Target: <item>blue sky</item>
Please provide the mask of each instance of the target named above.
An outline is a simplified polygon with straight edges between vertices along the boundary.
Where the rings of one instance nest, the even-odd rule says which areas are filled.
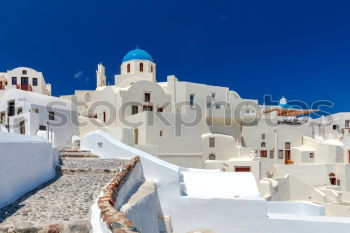
[[[279,1],[275,0],[237,1],[188,1],[177,0],[171,1],[132,1],[102,0],[98,1],[80,0],[69,1],[63,0],[13,0],[0,2],[0,72],[20,66],[28,66],[43,72],[46,80],[53,85],[53,95],[72,94],[75,89],[94,89],[97,63],[102,62],[107,68],[108,82],[113,83],[113,75],[119,72],[119,66],[125,53],[137,46],[149,52],[157,64],[157,81],[166,81],[166,75],[174,74],[181,80],[229,87],[237,92],[244,98],[259,99],[261,104],[264,94],[271,94],[274,99],[278,99],[283,95],[292,100],[302,100],[309,104],[320,99],[324,99],[336,102],[333,108],[323,109],[330,112],[350,111],[348,100],[349,94],[350,60],[350,3],[338,1]]]

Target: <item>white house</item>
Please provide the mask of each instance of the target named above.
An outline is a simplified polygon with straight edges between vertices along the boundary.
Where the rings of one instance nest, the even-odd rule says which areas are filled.
[[[35,70],[31,68],[25,67],[20,67],[13,69],[6,72],[0,72],[0,99],[7,90],[12,89],[16,89],[33,92],[42,94],[47,95],[51,95],[51,85],[46,83],[42,73]]]
[[[37,136],[42,136],[51,142],[54,147],[63,147],[70,146],[72,141],[72,137],[79,134],[77,117],[78,118],[76,106],[71,101],[41,94],[15,89],[8,89],[0,100],[0,119],[3,126],[3,131],[14,133]]]

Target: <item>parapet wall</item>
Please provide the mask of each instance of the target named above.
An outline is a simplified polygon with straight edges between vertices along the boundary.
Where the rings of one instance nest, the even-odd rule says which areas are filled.
[[[130,177],[136,166],[140,166],[140,158],[135,156],[129,163],[125,164],[121,170],[117,175],[106,187],[103,191],[101,196],[98,200],[98,208],[100,212],[100,216],[103,220],[104,228],[114,233],[126,233],[139,232],[133,224],[123,212],[119,211],[116,207],[119,207],[124,204],[123,202],[127,201],[130,196],[132,195],[132,191],[136,188],[138,182],[131,182],[135,179],[127,179]]]
[[[45,182],[55,177],[55,169],[58,153],[52,148],[50,144],[40,137],[19,135],[8,133],[0,133],[0,146],[1,150],[0,155],[0,209],[6,205],[11,203],[26,193],[36,188]]]

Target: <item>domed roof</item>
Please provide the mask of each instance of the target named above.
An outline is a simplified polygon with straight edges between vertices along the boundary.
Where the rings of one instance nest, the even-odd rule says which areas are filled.
[[[132,50],[130,51],[124,56],[123,61],[124,62],[131,60],[148,60],[153,61],[153,60],[150,54],[149,55],[146,51],[137,48],[137,49]]]
[[[281,108],[285,109],[289,109],[293,107],[288,104],[279,104],[278,106]]]

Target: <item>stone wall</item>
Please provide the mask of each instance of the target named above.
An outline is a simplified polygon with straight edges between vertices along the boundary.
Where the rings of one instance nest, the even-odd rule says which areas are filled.
[[[126,233],[139,232],[133,224],[124,213],[116,209],[115,206],[116,197],[118,196],[118,193],[127,180],[134,168],[138,165],[140,161],[140,157],[134,157],[129,163],[125,164],[121,170],[117,175],[106,187],[103,191],[101,196],[98,200],[98,207],[100,211],[100,215],[108,230],[109,229],[114,233]]]

